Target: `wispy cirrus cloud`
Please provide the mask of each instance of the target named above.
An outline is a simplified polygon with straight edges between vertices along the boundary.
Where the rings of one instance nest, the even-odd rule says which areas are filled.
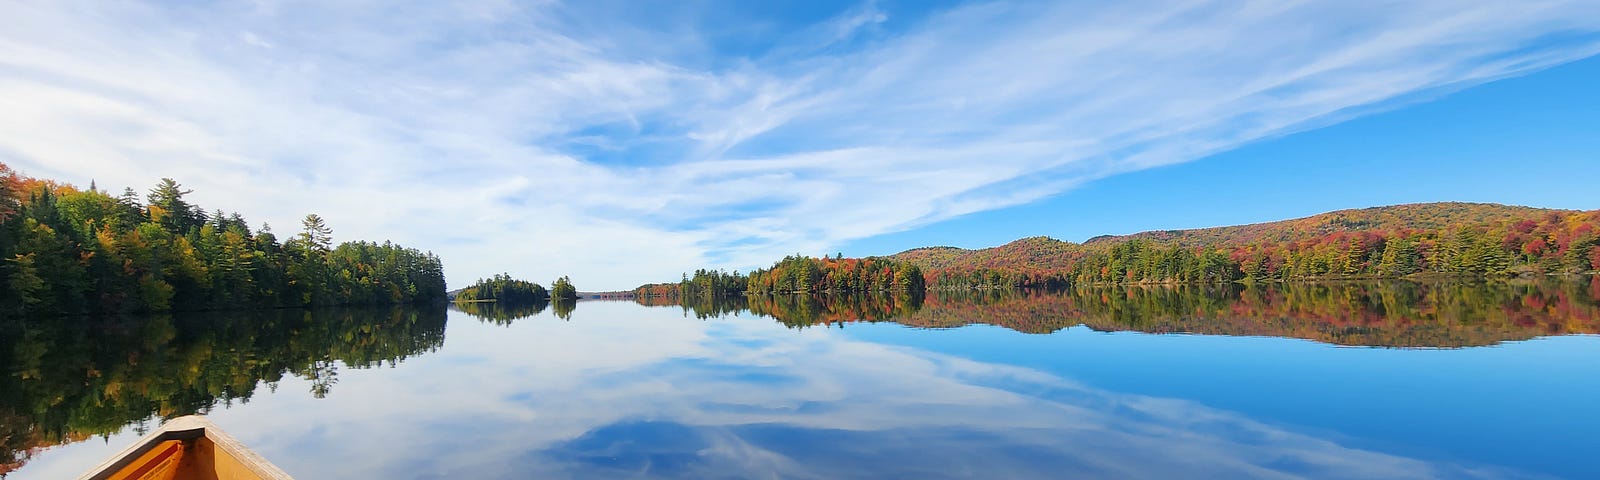
[[[796,20],[710,7],[647,7],[598,3],[481,1],[430,5],[349,2],[262,1],[201,6],[83,2],[12,2],[0,8],[0,159],[34,175],[142,188],[167,175],[195,188],[199,204],[239,211],[284,230],[313,210],[329,218],[342,238],[388,238],[441,253],[453,286],[502,270],[539,279],[569,272],[585,288],[624,288],[708,263],[742,268],[791,252],[821,253],[842,242],[1044,198],[1096,178],[1195,159],[1249,142],[1315,127],[1434,95],[1600,53],[1600,6],[1587,2],[1188,2],[1088,3],[976,2],[944,9],[863,3]]]

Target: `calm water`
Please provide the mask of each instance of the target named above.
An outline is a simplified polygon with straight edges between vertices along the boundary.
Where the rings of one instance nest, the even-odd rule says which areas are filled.
[[[9,479],[70,479],[135,440],[157,417],[200,411],[299,479],[359,478],[716,477],[1251,478],[1600,478],[1600,336],[1600,279],[1585,283],[1297,285],[1285,288],[1132,288],[952,296],[758,299],[752,302],[654,306],[625,302],[586,302],[535,309],[285,311],[112,319],[0,320],[0,461]]]

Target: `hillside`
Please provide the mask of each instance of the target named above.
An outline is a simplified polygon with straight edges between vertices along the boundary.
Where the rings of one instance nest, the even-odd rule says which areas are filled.
[[[1339,232],[1411,230],[1437,230],[1451,227],[1540,218],[1550,213],[1563,214],[1577,213],[1573,211],[1482,203],[1438,202],[1374,207],[1334,211],[1301,218],[1254,224],[1182,230],[1150,231],[1118,236],[1108,235],[1091,238],[1084,244],[1093,245],[1139,239],[1151,240],[1159,243],[1186,246],[1272,242],[1283,243],[1313,239]]]
[[[1048,268],[1068,265],[1085,254],[1086,250],[1083,245],[1042,236],[1019,239],[1003,245],[984,249],[970,250],[953,247],[931,247],[912,249],[893,255],[892,259],[909,262],[930,270],[985,268]]]
[[[1574,211],[1475,203],[1443,202],[1341,210],[1303,218],[1256,224],[1185,230],[1150,231],[1129,235],[1096,237],[1080,244],[1043,237],[1024,238],[996,247],[974,250],[946,247],[909,249],[890,258],[922,266],[936,285],[993,287],[1046,284],[1172,282],[1396,277],[1418,274],[1476,275],[1483,276],[1539,273],[1578,273],[1600,268],[1600,211]]]

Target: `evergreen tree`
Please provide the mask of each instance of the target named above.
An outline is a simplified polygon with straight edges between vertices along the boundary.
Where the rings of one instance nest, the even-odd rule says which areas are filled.
[[[321,217],[313,213],[306,216],[302,221],[303,228],[302,232],[298,237],[302,244],[308,251],[325,253],[330,251],[332,235],[332,231]]]
[[[181,235],[186,233],[192,229],[197,229],[205,223],[206,219],[203,211],[193,206],[182,198],[193,191],[189,190],[183,190],[177,182],[169,178],[162,178],[159,184],[149,192],[148,196],[150,216],[157,221],[169,232]]]
[[[43,314],[92,314],[224,308],[427,302],[443,298],[443,271],[436,256],[386,243],[349,242],[332,249],[331,230],[320,218],[308,217],[307,230],[284,248],[267,228],[254,236],[240,214],[197,214],[203,210],[183,199],[188,192],[167,178],[151,192],[152,205],[145,206],[130,188],[117,198],[95,189],[80,191],[66,185],[20,177],[0,163],[0,288],[0,317],[16,313]]]

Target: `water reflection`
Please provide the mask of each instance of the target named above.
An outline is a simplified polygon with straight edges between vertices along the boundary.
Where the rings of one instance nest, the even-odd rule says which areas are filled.
[[[1166,285],[1083,288],[1052,292],[1006,290],[935,292],[925,298],[907,295],[801,296],[759,296],[733,301],[697,299],[680,306],[700,318],[715,318],[743,309],[772,318],[790,327],[827,326],[860,321],[890,321],[914,327],[947,328],[975,324],[995,325],[1026,333],[1044,334],[1083,324],[1095,330],[1300,338],[1341,345],[1397,347],[1470,347],[1551,335],[1598,333],[1600,324],[1600,277],[1586,281],[1446,282],[1356,282],[1253,285]],[[659,305],[670,303],[660,299],[643,299],[640,304]]]
[[[542,312],[551,305],[548,301],[541,301],[528,303],[472,302],[454,303],[449,307],[485,322],[503,326],[508,326],[518,320],[535,316]]]
[[[565,320],[571,320],[572,314],[577,307],[578,302],[574,299],[557,299],[551,301],[552,313],[558,318]]]
[[[873,478],[901,476],[923,478],[1271,478],[1275,477],[1380,478],[1527,478],[1530,464],[1504,465],[1454,457],[1411,446],[1388,452],[1334,433],[1302,430],[1189,400],[1123,392],[1079,382],[1064,374],[855,339],[837,328],[796,329],[740,316],[721,321],[683,320],[677,311],[603,302],[585,303],[571,321],[559,321],[551,312],[504,328],[476,321],[452,322],[447,347],[380,375],[351,375],[326,402],[303,395],[279,395],[212,415],[217,421],[302,480],[322,478]],[[1166,341],[1215,339],[1127,335],[1141,342],[1099,360],[1110,365],[1156,353]],[[1369,355],[1386,351],[1339,349],[1296,343],[1301,348],[1284,356]],[[1202,358],[1222,358],[1239,346],[1203,347]],[[981,329],[907,332],[927,336],[961,336]],[[850,331],[904,329],[879,323]],[[1368,386],[1348,382],[1343,387],[1370,393]],[[1349,379],[1371,378],[1371,371],[1356,371]],[[1472,353],[1454,352],[1400,352],[1413,355]],[[1441,377],[1421,372],[1419,384]],[[1473,373],[1494,378],[1493,369]],[[1293,404],[1293,396],[1272,399]]]
[[[752,313],[773,317],[787,326],[799,328],[818,324],[830,324],[851,321],[880,321],[914,317],[923,306],[924,295],[901,292],[839,296],[831,297],[782,295],[778,296],[756,296],[749,299],[749,308]]]
[[[691,297],[687,298],[649,297],[637,297],[633,300],[642,306],[655,307],[677,306],[682,308],[685,316],[691,316],[703,320],[728,316],[749,309],[749,303],[747,297],[739,296],[737,297]]]
[[[358,310],[276,310],[137,317],[14,319],[0,321],[0,356],[7,370],[0,380],[0,475],[20,467],[37,451],[56,445],[112,434],[151,417],[172,417],[250,402],[263,384],[271,391],[287,376],[308,380],[311,397],[326,398],[338,382],[339,368],[369,368],[398,362],[442,347],[446,315],[442,307],[426,309]]]
[[[754,297],[744,302],[701,301],[646,308],[627,302],[594,302],[530,311],[461,308],[450,314],[448,345],[441,311],[382,313],[366,320],[338,316],[101,320],[52,328],[8,323],[0,349],[15,370],[0,387],[6,452],[30,460],[14,479],[68,478],[132,441],[137,431],[39,452],[28,448],[107,434],[146,417],[210,409],[212,419],[298,478],[878,478],[1105,478],[1489,478],[1594,477],[1598,468],[1579,456],[1600,421],[1587,413],[1600,385],[1589,371],[1600,359],[1599,336],[1570,336],[1483,349],[1352,349],[1262,336],[1279,335],[1343,344],[1462,347],[1549,334],[1594,332],[1597,284],[1523,283],[1494,284],[1307,284],[1266,287],[1142,287],[1055,292],[987,292],[977,295],[810,297]],[[102,401],[126,403],[125,414],[88,417]],[[1111,334],[1092,331],[1199,332],[1206,336]],[[402,360],[404,369],[345,369]],[[945,329],[974,323],[1007,327]]]
[[[569,321],[577,305],[577,299],[557,299],[526,303],[472,302],[452,303],[450,308],[464,313],[481,321],[503,326],[508,326],[517,321],[536,316],[549,308],[555,317]]]

